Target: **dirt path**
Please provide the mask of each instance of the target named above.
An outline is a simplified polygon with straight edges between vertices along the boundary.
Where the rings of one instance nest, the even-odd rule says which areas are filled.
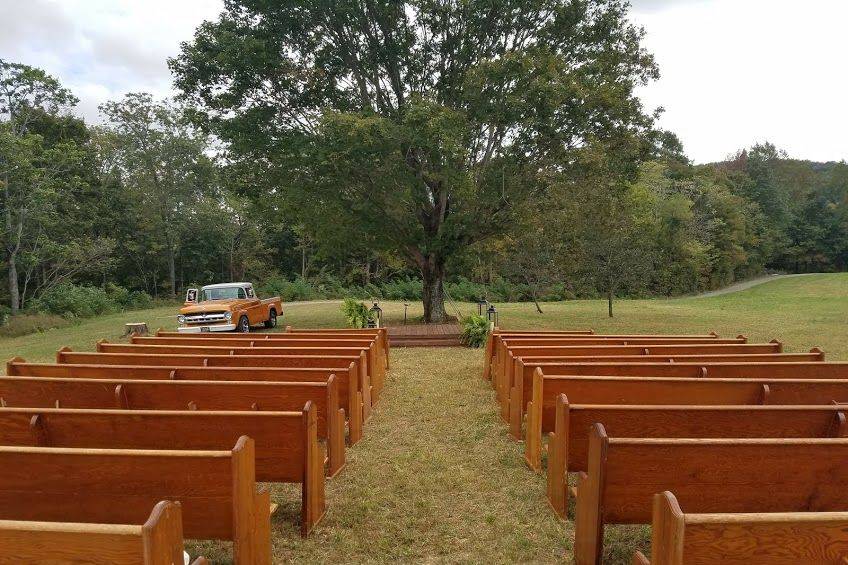
[[[784,278],[790,278],[811,275],[817,273],[804,273],[800,274],[767,275],[745,281],[735,283],[724,288],[699,294],[694,298],[707,298],[742,291],[765,283]]]

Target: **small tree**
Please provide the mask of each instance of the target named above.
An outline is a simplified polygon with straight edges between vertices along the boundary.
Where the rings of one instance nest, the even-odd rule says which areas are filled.
[[[594,284],[597,290],[604,292],[607,299],[609,317],[613,317],[613,301],[618,291],[627,288],[631,289],[644,288],[652,269],[653,255],[653,242],[643,228],[635,211],[636,206],[631,196],[624,188],[611,187],[607,190],[596,191],[581,203],[581,212],[575,218],[577,249],[576,255],[581,269]]]
[[[139,208],[150,222],[149,228],[161,241],[167,263],[170,295],[175,297],[177,290],[176,258],[179,251],[186,213],[193,203],[205,197],[213,187],[214,167],[205,152],[209,147],[206,138],[194,129],[183,117],[182,110],[168,101],[156,102],[148,93],[130,93],[123,100],[105,103],[100,109],[108,121],[108,126],[114,140],[112,147],[115,153],[112,163],[127,189],[134,193]]]
[[[77,99],[54,78],[38,69],[0,59],[0,184],[2,188],[2,234],[5,264],[7,269],[11,313],[16,314],[23,303],[19,283],[21,254],[29,252],[31,264],[48,242],[45,235],[47,226],[58,219],[54,216],[61,193],[81,181],[71,172],[80,164],[84,152],[74,140],[47,141],[36,127],[52,117],[56,117],[77,103]]]

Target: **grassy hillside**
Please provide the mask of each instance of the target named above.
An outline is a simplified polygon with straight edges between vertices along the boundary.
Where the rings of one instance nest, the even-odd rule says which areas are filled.
[[[557,520],[544,499],[544,475],[531,473],[523,464],[521,445],[508,439],[505,426],[496,415],[492,389],[480,379],[482,352],[462,349],[400,349],[393,351],[393,365],[381,404],[376,408],[361,443],[348,451],[348,467],[327,485],[329,513],[309,540],[299,539],[294,522],[299,510],[296,492],[289,486],[274,486],[273,493],[282,510],[274,522],[274,552],[278,562],[381,562],[404,561],[495,562],[552,562],[568,560],[573,536],[572,523]],[[780,279],[742,292],[710,298],[622,301],[616,303],[616,318],[608,319],[604,301],[580,301],[543,305],[545,313],[539,316],[531,304],[499,304],[501,326],[508,328],[592,328],[599,332],[718,332],[724,335],[746,334],[755,342],[779,337],[793,352],[819,345],[835,360],[848,358],[848,274]],[[157,309],[110,316],[38,335],[0,340],[0,353],[7,358],[17,354],[33,360],[49,360],[57,348],[66,344],[79,349],[91,349],[98,338],[119,339],[125,321],[145,321],[152,327],[174,325],[174,309]],[[342,320],[338,302],[288,304],[284,322],[301,327],[340,326]],[[607,563],[627,563],[635,548],[645,548],[649,538],[646,527],[612,527],[607,531]],[[227,544],[192,543],[192,553],[202,552],[218,562],[227,563],[231,551]],[[381,303],[389,321],[403,320],[402,303]],[[420,304],[410,305],[410,317],[421,316]],[[472,304],[458,306],[465,314],[477,310]]]

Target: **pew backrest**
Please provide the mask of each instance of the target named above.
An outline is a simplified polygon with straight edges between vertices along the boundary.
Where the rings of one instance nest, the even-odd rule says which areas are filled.
[[[239,356],[217,355],[161,355],[145,353],[106,353],[73,351],[66,346],[57,351],[56,364],[93,365],[164,366],[174,369],[182,367],[277,368],[348,368],[351,363],[355,364],[358,375],[358,388],[362,395],[363,418],[368,419],[373,404],[371,395],[372,389],[370,377],[367,371],[366,355],[363,351],[359,356],[289,356],[249,355]]]
[[[848,439],[630,439],[609,437],[602,424],[594,424],[590,435],[588,471],[578,482],[575,528],[575,559],[577,563],[596,563],[600,561],[604,523],[642,524],[651,522],[653,494],[667,490],[672,490],[683,505],[698,513],[837,511],[848,505],[848,466],[843,464],[848,456]]]
[[[848,400],[848,380],[824,379],[735,379],[596,376],[547,376],[539,370],[535,374],[531,398],[527,405],[525,440],[525,458],[532,469],[539,469],[541,462],[541,449],[543,434],[555,431],[556,401],[564,393],[572,404],[630,405],[829,405],[835,402]]]
[[[183,529],[186,538],[232,540],[235,562],[241,564],[270,564],[270,502],[268,490],[256,492],[253,441],[242,436],[233,449],[226,451],[202,451],[86,449],[23,447],[0,447],[0,519],[7,520],[117,524],[131,524],[145,521],[152,506],[162,499],[180,501],[182,509]]]
[[[548,494],[552,507],[564,518],[567,501],[567,473],[587,470],[589,433],[593,423],[602,423],[609,436],[632,438],[811,438],[848,437],[848,424],[846,420],[846,408],[834,405],[802,406],[750,406],[610,405],[571,404],[564,393],[557,396],[554,431],[549,435],[548,450]]]
[[[16,357],[6,363],[6,376],[68,378],[150,380],[279,382],[326,382],[334,374],[338,389],[339,404],[346,409],[351,444],[357,443],[362,438],[363,410],[363,400],[359,384],[359,375],[356,364],[352,363],[345,369],[265,367],[255,368],[231,367],[186,367],[119,365],[27,363],[24,359]]]
[[[104,562],[138,565],[174,565],[183,563],[183,541],[181,509],[179,503],[168,501],[161,501],[155,505],[145,523],[129,525],[0,520],[0,547],[3,555],[0,560],[21,563],[81,563],[96,559]],[[203,562],[194,561],[195,565]]]
[[[311,463],[306,456],[309,451],[318,449],[318,431],[312,438],[304,425],[303,411],[275,412],[119,410],[48,408],[7,408],[0,408],[0,445],[14,446],[157,450],[169,449],[188,450],[224,450],[235,443],[242,436],[248,436],[254,441],[257,479],[264,482],[301,483],[310,475],[304,471]],[[344,464],[344,447],[342,443],[341,459],[330,473],[335,474]]]
[[[734,513],[684,513],[675,496],[670,491],[654,494],[653,503],[651,557],[650,561],[642,555],[637,555],[634,562],[658,565],[682,565],[686,563],[713,564],[743,563],[750,565],[843,565],[848,555],[848,512]]]

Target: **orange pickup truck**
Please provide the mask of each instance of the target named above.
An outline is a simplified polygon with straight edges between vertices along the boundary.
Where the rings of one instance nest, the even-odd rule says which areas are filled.
[[[282,305],[280,297],[261,300],[257,297],[251,283],[238,282],[203,286],[201,289],[191,288],[187,290],[185,303],[177,317],[179,324],[178,331],[188,333],[234,331],[249,332],[251,327],[262,325],[268,329],[276,326],[278,316],[282,315]]]

